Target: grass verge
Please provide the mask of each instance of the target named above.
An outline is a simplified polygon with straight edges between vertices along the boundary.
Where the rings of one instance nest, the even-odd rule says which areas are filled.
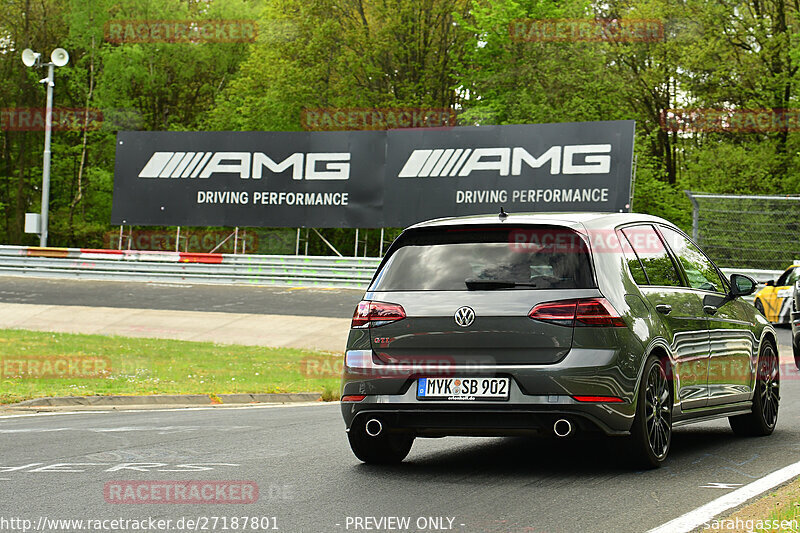
[[[697,530],[706,533],[718,532],[733,533],[748,533],[752,532],[767,533],[798,533],[800,529],[800,479],[796,479],[790,483],[783,486],[751,503],[746,505],[729,516],[709,521],[708,527],[702,527]]]
[[[270,348],[172,340],[42,332],[23,330],[0,329],[0,403],[5,404],[38,397],[59,396],[182,394],[267,393],[280,392],[323,392],[323,400],[338,399],[339,380],[334,372],[342,356],[329,353],[287,348]]]

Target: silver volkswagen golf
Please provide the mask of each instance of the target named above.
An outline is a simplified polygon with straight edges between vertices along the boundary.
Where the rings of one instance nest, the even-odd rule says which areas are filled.
[[[775,331],[765,318],[740,297],[755,291],[753,279],[736,273],[727,279],[693,241],[668,221],[648,215],[579,213],[509,215],[501,210],[500,215],[438,219],[407,228],[391,245],[353,317],[346,350],[341,393],[341,407],[351,448],[358,458],[369,463],[402,462],[417,437],[490,436],[541,434],[558,438],[595,435],[619,437],[638,466],[656,467],[668,456],[673,426],[727,416],[736,435],[770,435],[777,421],[780,379]]]

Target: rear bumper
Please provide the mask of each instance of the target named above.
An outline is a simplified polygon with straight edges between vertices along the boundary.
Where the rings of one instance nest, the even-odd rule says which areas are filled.
[[[422,436],[473,435],[506,435],[552,431],[552,424],[560,418],[567,418],[581,431],[619,435],[628,433],[633,422],[642,352],[635,350],[573,348],[560,362],[546,365],[504,365],[477,363],[471,366],[453,365],[386,365],[369,350],[348,350],[346,354],[341,393],[345,395],[366,395],[361,402],[343,402],[341,408],[346,425],[349,429],[356,417],[368,414],[380,414],[390,427]],[[466,376],[509,377],[511,386],[508,401],[476,401],[418,400],[416,396],[418,378],[433,376]],[[610,396],[621,398],[623,402],[607,403],[578,402],[572,396]]]
[[[411,433],[418,436],[438,437],[443,436],[495,436],[537,434],[551,434],[554,423],[560,419],[567,419],[575,429],[575,434],[625,435],[629,433],[635,412],[635,405],[628,401],[616,403],[593,403],[579,402],[567,395],[525,395],[512,377],[511,392],[509,401],[446,401],[416,400],[416,387],[409,387],[403,394],[391,395],[367,395],[361,402],[342,402],[341,409],[348,430],[360,417],[362,423],[371,418],[378,418],[389,431]]]
[[[475,436],[551,435],[556,420],[567,419],[574,428],[577,435],[629,435],[629,429],[611,426],[625,420],[610,420],[606,417],[599,418],[585,409],[531,409],[517,408],[504,410],[471,408],[441,408],[406,406],[389,407],[376,404],[359,406],[343,405],[342,410],[349,429],[358,417],[364,421],[374,418],[379,419],[388,431],[410,433],[420,437]]]

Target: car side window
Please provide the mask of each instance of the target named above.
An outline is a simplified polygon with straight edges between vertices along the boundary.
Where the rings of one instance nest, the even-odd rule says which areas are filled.
[[[718,292],[725,292],[724,283],[710,259],[693,243],[682,235],[669,227],[661,226],[661,231],[671,248],[683,267],[689,283],[692,288],[697,289]]]
[[[792,268],[786,270],[778,279],[775,284],[775,286],[784,286],[791,285],[797,278],[800,273],[797,268]]]
[[[652,226],[647,225],[624,228],[622,231],[640,260],[650,285],[659,286],[682,286],[682,282],[678,271],[661,238]]]
[[[637,285],[649,285],[649,281],[646,276],[645,272],[640,260],[633,249],[627,238],[622,231],[618,231],[618,236],[623,254],[632,276]]]

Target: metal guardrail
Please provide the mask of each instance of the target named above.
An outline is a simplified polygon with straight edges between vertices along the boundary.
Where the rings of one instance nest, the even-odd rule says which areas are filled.
[[[764,284],[766,281],[775,280],[783,273],[783,270],[769,270],[747,269],[725,268],[720,268],[726,276],[736,273],[750,276],[760,284]]]
[[[129,281],[182,282],[217,284],[240,284],[347,288],[365,289],[380,262],[379,258],[277,255],[193,254],[186,253],[26,247],[0,245],[0,275],[11,275],[31,277]],[[736,273],[749,275],[760,283],[777,278],[783,271],[723,268],[725,275]]]
[[[347,288],[363,289],[367,286],[380,262],[379,258],[344,258],[321,256],[285,256],[217,254],[185,254],[170,252],[121,252],[112,250],[65,249],[0,246],[0,275],[11,275],[31,277],[129,281],[182,282],[217,284],[240,284]]]

